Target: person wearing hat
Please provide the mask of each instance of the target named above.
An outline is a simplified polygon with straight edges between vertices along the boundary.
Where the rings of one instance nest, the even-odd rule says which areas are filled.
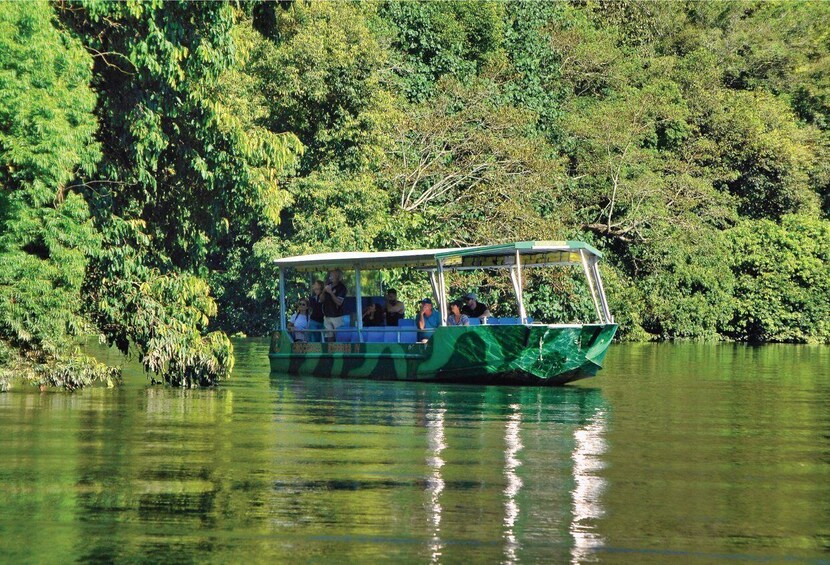
[[[421,301],[420,310],[416,317],[416,325],[419,330],[423,330],[434,329],[440,326],[441,321],[441,317],[439,313],[433,309],[433,304],[431,298],[425,298]],[[424,343],[428,341],[431,336],[432,332],[418,332],[418,340]]]
[[[469,293],[464,296],[466,304],[462,310],[462,313],[467,315],[470,318],[479,318],[483,323],[485,319],[491,316],[488,306],[477,301],[477,295],[474,293]]]

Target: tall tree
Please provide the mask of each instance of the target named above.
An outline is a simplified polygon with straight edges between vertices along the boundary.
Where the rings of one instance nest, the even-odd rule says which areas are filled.
[[[283,211],[280,226],[254,246],[255,251],[240,280],[252,282],[247,293],[251,305],[258,305],[256,314],[240,321],[242,331],[259,332],[271,328],[276,320],[277,280],[271,261],[276,256],[323,249],[340,250],[372,249],[379,232],[389,224],[389,196],[380,184],[377,174],[390,144],[392,124],[399,118],[396,98],[389,90],[388,52],[373,32],[370,23],[375,16],[374,6],[340,2],[298,2],[285,9],[275,10],[268,28],[262,28],[267,38],[254,42],[248,70],[257,77],[260,95],[264,98],[266,111],[261,123],[273,131],[293,131],[306,147],[296,170],[283,184],[291,197]]]
[[[217,92],[223,76],[234,64],[234,10],[228,3],[194,4],[186,2],[148,3],[134,1],[114,3],[91,0],[80,5],[63,5],[63,18],[95,56],[94,86],[101,94],[98,109],[104,155],[96,175],[86,179],[104,237],[103,250],[94,257],[85,288],[91,316],[110,341],[125,351],[133,344],[146,368],[159,373],[167,381],[182,385],[209,384],[229,373],[233,360],[231,343],[223,333],[207,333],[208,320],[217,311],[207,285],[200,281],[213,271],[227,268],[228,248],[253,245],[246,236],[263,216],[276,222],[286,197],[278,185],[279,175],[300,147],[295,137],[275,134],[241,120]]]
[[[100,247],[100,238],[92,223],[86,202],[72,186],[78,172],[92,172],[101,154],[94,138],[97,125],[93,113],[96,98],[89,86],[92,61],[78,41],[52,26],[53,10],[47,2],[0,3],[0,387],[12,377],[22,377],[71,389],[99,379],[112,383],[119,373],[78,352],[76,337],[92,330],[81,315],[80,291],[89,252]]]

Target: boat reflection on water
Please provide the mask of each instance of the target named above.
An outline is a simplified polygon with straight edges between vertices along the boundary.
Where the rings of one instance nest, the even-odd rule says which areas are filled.
[[[519,542],[514,531],[514,527],[519,514],[519,507],[516,498],[523,484],[516,471],[522,463],[517,457],[523,446],[520,439],[521,417],[521,404],[510,404],[512,413],[508,415],[505,427],[505,469],[504,473],[507,484],[504,489],[505,502],[504,523],[505,554],[504,558],[507,563],[516,563]]]
[[[395,462],[375,471],[377,486],[393,484],[395,492],[374,502],[383,505],[391,523],[411,523],[409,534],[424,541],[424,558],[434,563],[460,558],[463,552],[506,563],[541,558],[577,563],[592,559],[604,540],[597,530],[597,520],[603,516],[604,464],[609,411],[600,389],[577,387],[549,388],[515,388],[419,383],[410,383],[287,376],[272,376],[271,384],[281,398],[292,399],[290,411],[301,410],[304,422],[328,426],[358,425],[353,433],[371,429],[373,448],[381,447],[382,458]],[[421,445],[420,456],[405,447]],[[352,454],[363,444],[349,446]],[[371,492],[364,479],[361,488]],[[367,501],[376,494],[365,492]]]
[[[429,409],[426,416],[427,422],[426,426],[429,445],[429,450],[426,462],[432,473],[427,481],[427,487],[429,518],[429,524],[431,528],[430,553],[431,562],[440,563],[443,546],[441,539],[441,523],[442,507],[440,501],[440,497],[445,487],[445,483],[441,475],[441,469],[446,462],[441,458],[441,454],[446,447],[444,429],[444,415],[447,409],[440,405]]]
[[[604,411],[598,410],[590,419],[586,425],[580,427],[574,432],[575,444],[572,456],[574,478],[576,485],[572,492],[573,504],[573,514],[570,530],[573,540],[573,546],[571,550],[571,563],[580,563],[591,557],[594,550],[604,545],[604,538],[594,530],[594,522],[602,517],[605,513],[601,498],[607,482],[599,473],[605,468],[603,456],[607,449],[605,437],[607,426],[607,419]]]

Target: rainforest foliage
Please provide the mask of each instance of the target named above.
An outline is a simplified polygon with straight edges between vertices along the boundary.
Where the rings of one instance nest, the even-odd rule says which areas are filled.
[[[733,339],[751,342],[830,342],[830,4],[823,2],[642,2],[623,0],[555,2],[265,2],[62,1],[0,4],[0,381],[15,375],[72,388],[97,380],[115,381],[118,373],[81,354],[78,339],[91,333],[139,358],[154,379],[184,386],[215,383],[228,375],[234,363],[229,334],[263,335],[277,321],[277,290],[272,258],[309,251],[402,249],[532,239],[584,239],[604,251],[608,294],[625,339]],[[542,272],[525,282],[538,319],[569,320],[583,308],[573,279]],[[496,304],[497,282],[481,276],[476,285]]]

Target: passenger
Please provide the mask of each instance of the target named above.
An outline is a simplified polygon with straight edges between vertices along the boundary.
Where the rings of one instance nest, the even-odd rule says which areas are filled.
[[[462,313],[463,302],[460,300],[455,300],[450,305],[450,313],[447,320],[447,326],[469,326],[469,319],[467,315]]]
[[[384,325],[384,315],[382,307],[378,304],[372,302],[363,313],[363,327],[375,327]]]
[[[324,285],[322,280],[315,280],[312,285],[312,295],[308,298],[309,314],[310,319],[308,329],[311,330],[324,330],[324,316],[322,306],[322,293]],[[322,332],[318,331],[309,331],[308,338],[308,342],[322,342]]]
[[[342,281],[342,272],[338,269],[334,269],[329,272],[329,281],[323,289],[321,296],[322,300],[322,308],[324,316],[324,326],[327,331],[327,341],[336,341],[336,337],[335,330],[344,325],[344,315],[343,304],[348,291]]]
[[[431,298],[424,298],[421,303],[420,311],[416,317],[416,325],[419,330],[435,329],[440,326],[441,320],[440,314],[433,309],[433,304]],[[431,336],[432,332],[418,332],[418,340],[423,343],[427,342]]]
[[[292,337],[295,342],[306,342],[307,340],[305,330],[308,328],[310,319],[308,311],[308,307],[306,299],[302,299],[298,302],[295,313],[291,317],[287,325],[289,332],[291,332]]]
[[[399,320],[405,317],[404,304],[397,300],[397,293],[395,289],[389,288],[386,293],[386,306],[385,310],[386,324],[388,326],[398,326]]]
[[[477,301],[477,295],[474,293],[469,293],[464,296],[464,298],[467,302],[461,312],[465,314],[470,318],[478,318],[483,323],[485,323],[485,319],[492,316],[488,306]]]

